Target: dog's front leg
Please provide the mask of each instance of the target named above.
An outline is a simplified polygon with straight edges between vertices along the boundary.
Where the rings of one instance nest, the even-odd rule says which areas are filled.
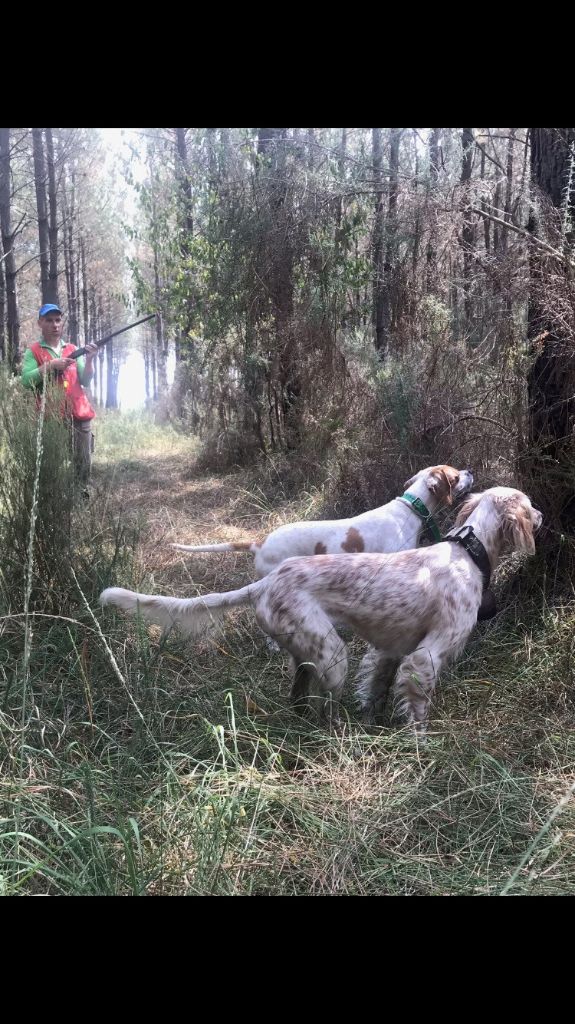
[[[419,648],[402,660],[398,668],[394,690],[394,711],[419,734],[425,735],[430,706],[439,672],[447,653],[439,638],[426,637]]]

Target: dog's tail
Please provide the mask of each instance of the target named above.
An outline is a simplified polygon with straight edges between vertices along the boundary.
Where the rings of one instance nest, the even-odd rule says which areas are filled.
[[[261,545],[256,542],[246,541],[200,545],[192,545],[192,546],[175,543],[171,544],[172,547],[179,550],[189,552],[209,552],[238,551],[250,551],[255,554]]]
[[[196,636],[214,622],[218,620],[235,607],[250,604],[257,595],[265,581],[260,581],[240,589],[220,594],[212,594],[190,599],[182,599],[142,594],[121,588],[107,588],[100,596],[100,603],[104,605],[113,605],[131,613],[138,613],[146,620],[157,623],[167,629],[176,625],[186,634]]]

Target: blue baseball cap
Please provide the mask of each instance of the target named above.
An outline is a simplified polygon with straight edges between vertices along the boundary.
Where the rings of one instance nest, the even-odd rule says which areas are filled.
[[[47,303],[42,305],[39,311],[39,318],[47,315],[50,313],[56,313],[62,315],[62,311],[58,305],[51,303]]]

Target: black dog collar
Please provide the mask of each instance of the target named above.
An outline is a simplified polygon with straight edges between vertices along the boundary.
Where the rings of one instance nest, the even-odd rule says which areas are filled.
[[[488,555],[484,546],[474,533],[472,526],[464,526],[452,532],[445,536],[444,540],[454,542],[460,544],[467,552],[481,572],[483,577],[483,590],[486,591],[489,586],[491,575],[491,569]]]

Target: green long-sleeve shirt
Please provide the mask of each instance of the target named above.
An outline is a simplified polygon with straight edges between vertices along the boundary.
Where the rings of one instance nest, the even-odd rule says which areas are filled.
[[[35,389],[41,385],[43,377],[35,357],[30,348],[27,348],[24,354],[21,373],[21,379],[24,386],[31,389]],[[91,378],[92,374],[86,372],[85,357],[81,356],[76,361],[79,382],[84,386],[88,384]],[[66,343],[61,341],[58,349],[54,349],[43,340],[39,340],[40,347],[47,349],[56,358],[60,358],[62,351]]]

